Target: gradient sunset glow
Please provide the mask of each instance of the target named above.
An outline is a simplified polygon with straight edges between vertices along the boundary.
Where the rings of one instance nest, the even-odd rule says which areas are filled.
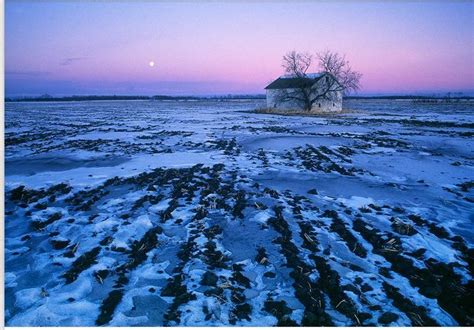
[[[281,58],[289,50],[316,52],[328,49],[345,54],[355,69],[363,74],[361,94],[382,94],[438,92],[474,92],[474,3],[461,1],[445,2],[234,2],[227,3],[203,2],[154,3],[150,2],[32,2],[7,0],[5,7],[5,66],[6,96],[36,95],[47,93],[53,95],[94,94],[173,95],[243,93],[263,93],[264,86],[282,73]]]

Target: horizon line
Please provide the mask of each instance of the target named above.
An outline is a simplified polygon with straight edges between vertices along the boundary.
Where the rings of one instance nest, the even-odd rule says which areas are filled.
[[[4,101],[8,99],[15,100],[42,99],[56,99],[79,98],[154,98],[158,97],[175,99],[184,98],[236,98],[241,97],[260,98],[264,99],[267,95],[264,93],[230,93],[208,94],[182,94],[178,95],[166,94],[71,94],[51,95],[47,93],[40,95],[26,95],[4,96]],[[369,93],[348,95],[343,98],[366,98],[375,97],[379,98],[388,97],[392,98],[397,97],[425,97],[444,98],[448,97],[455,98],[459,98],[474,97],[474,91],[464,92],[426,92],[422,93],[418,92],[408,93]]]

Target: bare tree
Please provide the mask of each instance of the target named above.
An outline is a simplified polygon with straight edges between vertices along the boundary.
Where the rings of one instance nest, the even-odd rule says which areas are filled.
[[[312,63],[313,57],[310,53],[299,53],[295,51],[292,51],[283,56],[283,62],[282,66],[284,67],[286,73],[293,75],[297,77],[305,77],[307,71],[310,67]]]
[[[358,72],[354,71],[350,65],[349,61],[345,60],[345,55],[342,56],[337,53],[328,51],[316,54],[319,60],[319,66],[322,71],[331,74],[337,81],[339,86],[337,91],[341,91],[346,96],[348,93],[357,91],[360,87],[360,79],[363,75]]]
[[[322,100],[333,101],[359,89],[361,74],[353,70],[345,57],[333,52],[327,51],[322,53],[318,53],[316,57],[318,59],[321,75],[314,77],[307,74],[308,69],[310,68],[314,57],[307,53],[299,53],[295,51],[291,51],[284,56],[282,65],[288,75],[287,79],[294,79],[291,84],[291,88],[283,88],[278,92],[277,99],[278,102],[291,102],[295,103],[306,111],[310,111],[315,103]]]

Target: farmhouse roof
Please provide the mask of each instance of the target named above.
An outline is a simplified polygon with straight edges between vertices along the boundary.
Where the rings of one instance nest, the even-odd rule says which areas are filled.
[[[303,77],[297,77],[294,75],[284,75],[275,80],[267,86],[266,85],[265,89],[280,89],[293,88],[310,87],[324,75],[324,73],[310,73]]]

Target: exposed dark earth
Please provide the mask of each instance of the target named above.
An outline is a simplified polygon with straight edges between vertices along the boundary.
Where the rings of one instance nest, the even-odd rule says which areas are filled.
[[[408,101],[381,101],[349,101],[343,106],[353,111],[334,116],[304,117],[257,114],[250,111],[263,105],[257,101],[120,101],[36,103],[6,103],[5,134],[6,181],[5,210],[5,319],[8,326],[211,326],[228,325],[251,326],[431,326],[474,325],[474,207],[474,105],[470,104],[415,104]]]

